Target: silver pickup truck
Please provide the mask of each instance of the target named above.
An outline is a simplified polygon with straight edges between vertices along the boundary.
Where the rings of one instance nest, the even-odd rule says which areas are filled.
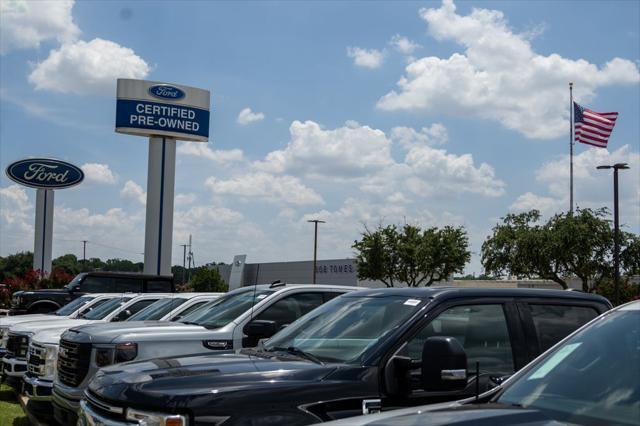
[[[91,325],[73,328],[64,333],[61,337],[56,376],[53,389],[54,417],[61,424],[76,424],[77,413],[85,388],[98,369],[105,366],[133,360],[184,355],[256,346],[260,339],[270,337],[282,328],[336,296],[359,289],[355,287],[315,284],[279,284],[244,287],[230,292],[177,322],[156,322],[148,321],[136,323],[133,328],[123,329],[121,324]]]

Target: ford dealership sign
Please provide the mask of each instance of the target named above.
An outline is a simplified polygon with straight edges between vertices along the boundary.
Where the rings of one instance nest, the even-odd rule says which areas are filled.
[[[84,178],[84,174],[81,169],[69,163],[60,160],[39,158],[34,158],[17,161],[9,165],[6,170],[7,177],[20,184],[34,188],[53,189],[58,189],[67,188],[79,184]]]
[[[157,98],[164,99],[173,100],[177,100],[181,99],[185,97],[185,92],[178,88],[174,86],[165,84],[151,86],[148,90],[149,94]]]

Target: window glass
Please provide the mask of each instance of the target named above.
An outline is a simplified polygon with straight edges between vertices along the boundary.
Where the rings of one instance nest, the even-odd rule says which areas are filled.
[[[124,321],[128,319],[131,315],[135,314],[145,308],[157,301],[159,299],[147,299],[135,302],[119,313],[116,317],[119,321]]]
[[[598,315],[597,311],[590,307],[558,305],[529,304],[532,317],[541,351],[545,351],[566,336],[594,318]]]
[[[192,304],[192,305],[187,307],[181,311],[177,313],[174,317],[169,320],[173,320],[172,321],[186,316],[200,308],[204,305],[210,301],[205,300],[204,301],[200,301]]]
[[[345,293],[339,292],[325,292],[324,295],[324,301],[325,303]]]
[[[129,292],[138,293],[143,291],[142,287],[142,283],[143,283],[142,279],[136,278],[115,278],[115,285],[116,291],[124,293]]]
[[[168,298],[159,300],[136,313],[129,318],[128,321],[141,321],[145,320],[148,321],[159,320],[173,310],[187,301],[187,299],[181,298]]]
[[[476,362],[479,362],[480,371],[484,373],[497,373],[506,376],[514,371],[513,355],[505,315],[502,305],[464,305],[450,308],[440,314],[423,328],[408,344],[408,353],[412,359],[421,360],[423,345],[427,338],[435,336],[443,336],[454,337],[463,347],[467,355],[468,368],[471,372],[475,371]]]
[[[132,298],[128,297],[117,297],[109,300],[98,307],[82,315],[82,318],[87,319],[94,320],[98,320],[102,319],[112,312],[114,311],[127,302]]]
[[[640,310],[621,310],[605,316],[573,336],[557,348],[535,362],[508,386],[496,402],[537,410],[548,419],[563,424],[598,425],[637,425],[640,414]]]
[[[110,277],[87,276],[82,282],[79,288],[81,292],[94,293],[103,293],[114,292],[113,281]]]
[[[146,291],[150,293],[157,292],[172,292],[172,288],[171,283],[170,281],[147,281],[146,283],[147,287]]]
[[[56,311],[55,310],[55,315],[60,316],[65,316],[69,315],[93,299],[93,297],[89,296],[83,296],[73,300]]]
[[[82,280],[87,274],[88,273],[81,273],[77,275],[76,275],[73,280],[63,287],[69,290],[78,288],[79,287]]]
[[[101,298],[93,302],[89,303],[79,311],[78,317],[82,317],[87,313],[95,309],[111,299],[109,298]]]
[[[259,320],[267,320],[274,321],[279,328],[285,325],[289,325],[297,319],[319,306],[323,304],[323,294],[319,292],[310,292],[308,293],[299,293],[288,296],[281,299],[266,309],[255,318]]]

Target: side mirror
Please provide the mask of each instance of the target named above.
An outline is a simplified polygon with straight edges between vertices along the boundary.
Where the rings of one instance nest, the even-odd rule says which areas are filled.
[[[243,330],[246,335],[253,340],[257,341],[264,338],[268,338],[272,336],[278,332],[278,327],[275,321],[267,320],[253,320],[246,325]]]
[[[439,337],[429,337],[423,345],[422,358],[421,376],[424,389],[428,391],[454,391],[466,389],[467,384],[467,358],[463,347],[454,337]]]

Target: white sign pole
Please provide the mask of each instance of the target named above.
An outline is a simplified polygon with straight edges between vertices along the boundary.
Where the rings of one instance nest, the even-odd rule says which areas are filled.
[[[144,273],[148,274],[171,275],[172,240],[175,173],[176,139],[167,137],[149,137],[149,145],[145,236]]]
[[[40,271],[41,275],[47,275],[51,272],[52,266],[52,237],[53,223],[54,201],[54,190],[38,188],[36,196],[36,201],[34,239],[34,246],[33,269]]]

